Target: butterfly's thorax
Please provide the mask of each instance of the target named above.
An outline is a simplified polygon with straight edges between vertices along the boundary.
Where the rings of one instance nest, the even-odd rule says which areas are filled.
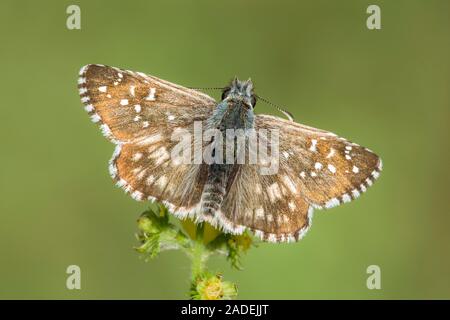
[[[254,115],[253,110],[240,99],[229,99],[223,101],[219,103],[215,111],[210,119],[208,119],[208,128],[215,128],[221,130],[225,134],[226,129],[248,129],[253,128],[254,124]]]
[[[241,134],[254,127],[254,115],[252,106],[248,105],[245,100],[238,96],[226,99],[219,103],[215,111],[207,123],[208,128],[212,128],[217,129],[221,132],[223,144],[222,145],[223,163],[214,163],[209,166],[208,175],[202,196],[202,210],[204,214],[211,214],[219,209],[227,190],[233,182],[236,172],[238,168],[236,151],[238,150],[237,134]],[[225,160],[227,154],[232,149],[232,164]],[[237,135],[230,138],[230,131]],[[218,152],[215,146],[212,152],[214,153]],[[245,145],[249,142],[245,136]],[[230,149],[230,143],[233,144]]]

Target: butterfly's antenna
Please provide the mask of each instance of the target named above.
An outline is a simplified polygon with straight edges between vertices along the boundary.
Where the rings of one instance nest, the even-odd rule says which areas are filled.
[[[222,90],[225,88],[223,87],[195,87],[197,88],[192,87],[188,87],[189,89],[196,90]]]
[[[285,115],[290,121],[294,121],[294,119],[293,115],[289,112],[269,101],[268,100],[261,97],[257,95],[256,94],[257,99],[258,99],[274,107],[279,111]]]

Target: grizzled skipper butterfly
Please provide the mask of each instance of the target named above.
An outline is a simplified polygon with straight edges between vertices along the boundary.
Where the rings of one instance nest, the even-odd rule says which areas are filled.
[[[166,204],[172,213],[181,219],[189,217],[199,221],[206,221],[226,232],[239,234],[248,229],[264,240],[275,242],[288,242],[300,240],[310,227],[314,209],[330,208],[355,199],[368,188],[379,175],[382,168],[381,159],[370,150],[328,132],[269,115],[253,114],[257,98],[253,91],[253,82],[234,79],[223,91],[220,103],[204,93],[183,87],[146,74],[100,65],[87,65],[80,70],[78,84],[81,99],[93,122],[98,123],[104,135],[117,145],[109,167],[110,174],[118,185],[138,201],[157,201]],[[198,124],[203,124],[202,130],[214,130],[207,139],[200,132],[200,139],[195,138]],[[175,161],[174,150],[179,150],[181,140],[188,148],[182,149],[183,159]],[[275,172],[264,173],[261,169],[272,165],[273,156],[276,156]],[[243,135],[228,136],[230,130],[240,131]],[[272,157],[261,156],[260,151],[265,148]],[[218,142],[231,141],[231,153],[229,143],[224,146]],[[205,155],[214,161],[204,161]]]

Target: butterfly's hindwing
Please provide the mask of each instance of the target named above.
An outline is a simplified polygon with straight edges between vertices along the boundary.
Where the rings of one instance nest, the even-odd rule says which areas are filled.
[[[292,185],[282,173],[271,175],[260,175],[260,165],[243,164],[238,166],[238,171],[216,217],[218,224],[225,225],[230,232],[238,233],[247,227],[262,239],[274,242],[285,241],[290,242],[300,240],[310,227],[312,221],[313,209],[304,198],[292,189]],[[213,219],[212,223],[217,223]]]
[[[155,141],[149,144],[131,143],[117,146],[118,151],[111,161],[110,168],[111,174],[119,186],[121,187],[135,199],[139,201],[143,201],[147,200],[156,201],[166,204],[171,210],[176,215],[183,218],[188,215],[192,217],[196,211],[200,201],[207,172],[207,165],[176,164],[170,159],[169,148],[174,146],[169,142],[165,141]]]

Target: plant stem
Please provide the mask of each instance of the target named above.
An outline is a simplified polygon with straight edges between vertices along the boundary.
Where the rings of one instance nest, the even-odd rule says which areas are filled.
[[[197,225],[196,233],[196,237],[192,247],[190,256],[191,260],[191,272],[192,280],[195,281],[198,277],[200,275],[204,272],[207,259],[209,255],[203,242],[204,225],[201,223]]]
[[[228,281],[223,281],[220,273],[213,274],[207,270],[206,264],[209,257],[215,254],[219,254],[226,255],[231,262],[232,266],[237,266],[240,254],[248,249],[249,245],[245,245],[246,242],[241,239],[244,235],[238,236],[234,236],[226,235],[204,223],[184,222],[185,227],[184,231],[169,221],[169,215],[166,207],[160,205],[157,210],[150,209],[142,214],[138,221],[139,234],[137,234],[140,245],[135,249],[139,252],[145,254],[146,260],[157,257],[161,251],[170,250],[180,250],[184,252],[191,261],[191,281],[189,297],[196,300],[200,299],[205,300],[230,299],[237,296],[237,290],[235,285]]]

